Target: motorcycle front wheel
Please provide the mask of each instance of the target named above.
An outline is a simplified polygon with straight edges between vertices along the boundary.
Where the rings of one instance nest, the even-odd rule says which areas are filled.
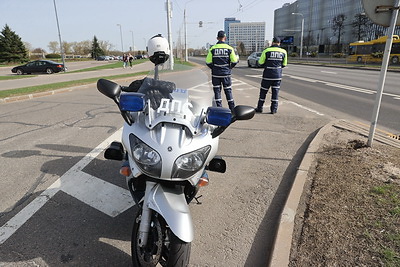
[[[157,213],[153,211],[153,214],[151,220],[149,234],[147,244],[145,247],[139,247],[139,227],[141,219],[141,208],[137,213],[133,227],[131,243],[131,249],[133,266],[150,267],[155,267],[159,262],[162,267],[173,267],[188,266],[191,248],[191,243],[185,242],[176,237],[162,217]]]

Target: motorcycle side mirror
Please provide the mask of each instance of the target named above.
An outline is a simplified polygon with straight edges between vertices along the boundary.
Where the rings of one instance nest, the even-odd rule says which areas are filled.
[[[239,106],[235,106],[234,111],[234,115],[232,119],[232,123],[233,122],[237,120],[248,120],[253,118],[255,114],[255,110],[253,107],[249,106],[241,105],[237,105]]]
[[[106,96],[112,99],[117,103],[118,103],[118,96],[120,95],[121,91],[121,87],[117,84],[111,81],[104,79],[99,79],[97,83],[97,87],[100,92]]]

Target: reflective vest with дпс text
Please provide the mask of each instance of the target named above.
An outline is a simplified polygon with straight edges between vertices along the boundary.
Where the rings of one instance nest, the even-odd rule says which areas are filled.
[[[210,48],[206,59],[206,63],[212,70],[212,77],[226,77],[231,75],[231,70],[237,63],[237,58],[235,53],[232,47],[225,43],[221,41],[216,44]]]
[[[263,51],[258,63],[264,67],[263,79],[274,80],[281,80],[282,76],[282,68],[284,68],[287,64],[287,53],[285,49],[283,49],[276,45],[267,48]]]

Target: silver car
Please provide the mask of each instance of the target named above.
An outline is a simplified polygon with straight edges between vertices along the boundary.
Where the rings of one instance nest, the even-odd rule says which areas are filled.
[[[248,66],[249,67],[255,67],[257,68],[261,66],[259,64],[258,61],[260,59],[262,52],[254,52],[247,58]]]

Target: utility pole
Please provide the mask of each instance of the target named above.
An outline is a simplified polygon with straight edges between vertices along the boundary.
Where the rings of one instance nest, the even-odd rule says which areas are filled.
[[[188,61],[188,57],[187,42],[187,29],[186,14],[186,8],[184,11],[184,40],[185,38],[184,43],[185,55],[185,59],[186,63]]]
[[[60,47],[60,51],[62,56],[62,60],[64,68],[64,72],[66,71],[65,58],[62,42],[62,40],[60,30],[58,16],[57,11],[56,4],[55,0],[53,0],[55,12],[57,25],[59,37]]]
[[[170,55],[169,59],[170,65],[170,69],[173,70],[174,64],[173,50],[172,43],[172,39],[171,22],[172,14],[171,9],[171,5],[170,0],[167,0],[166,4],[167,6],[167,18],[168,36],[168,40],[170,48]]]

